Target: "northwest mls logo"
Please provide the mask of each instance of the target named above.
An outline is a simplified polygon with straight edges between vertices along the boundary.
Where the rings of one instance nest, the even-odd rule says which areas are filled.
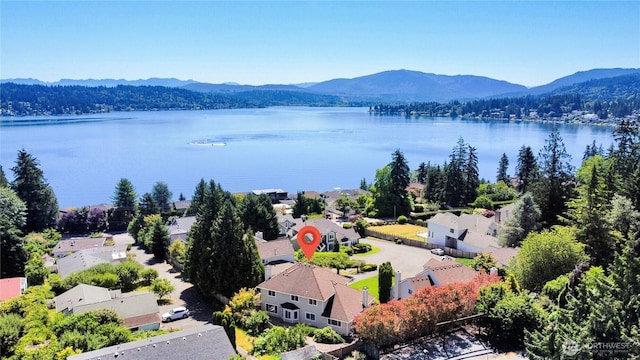
[[[562,348],[563,353],[565,356],[572,357],[576,355],[579,351],[580,349],[580,345],[572,339],[568,339],[563,343]]]

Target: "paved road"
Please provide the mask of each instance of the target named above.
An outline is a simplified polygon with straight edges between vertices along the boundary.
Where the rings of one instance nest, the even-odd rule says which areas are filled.
[[[172,303],[159,306],[161,314],[167,312],[172,308],[179,306],[186,306],[191,312],[191,318],[178,320],[172,322],[161,324],[161,329],[174,329],[178,330],[196,327],[210,322],[213,310],[208,303],[204,301],[202,297],[194,286],[190,283],[183,280],[180,272],[176,272],[173,267],[165,262],[154,259],[152,254],[147,253],[141,248],[136,245],[133,245],[130,252],[134,255],[136,260],[146,268],[153,268],[157,270],[160,278],[168,279],[175,287],[174,291],[169,295]],[[119,234],[114,236],[114,241],[125,243],[133,243],[131,236],[127,234]]]
[[[395,244],[394,242],[372,238],[365,238],[361,242],[370,244],[381,249],[381,251],[372,255],[360,256],[354,256],[353,259],[360,260],[364,260],[368,263],[378,264],[379,265],[386,261],[390,261],[392,266],[395,271],[400,271],[402,278],[412,277],[423,270],[423,265],[431,259],[435,258],[439,259],[443,257],[429,253],[431,252],[427,249],[419,248],[403,245]],[[369,272],[352,275],[355,281],[374,276],[378,272]]]

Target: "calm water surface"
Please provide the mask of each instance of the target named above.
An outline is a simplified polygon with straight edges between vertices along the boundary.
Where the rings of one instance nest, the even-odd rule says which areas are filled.
[[[494,181],[500,156],[505,152],[510,160],[509,174],[513,174],[519,148],[526,143],[537,153],[543,147],[553,124],[489,122],[443,118],[413,119],[369,115],[366,108],[333,108],[273,107],[275,108],[202,111],[127,112],[93,115],[62,117],[0,118],[0,163],[10,181],[18,149],[23,148],[38,158],[45,175],[57,195],[61,207],[80,206],[111,201],[117,183],[122,176],[132,181],[139,195],[150,191],[156,181],[166,181],[176,200],[181,192],[189,199],[199,179],[213,179],[230,192],[242,192],[265,188],[281,188],[291,193],[304,190],[326,191],[335,188],[357,188],[363,177],[370,183],[374,178],[375,170],[390,162],[392,152],[398,148],[403,152],[413,171],[421,162],[444,163],[460,136],[478,150],[480,176]],[[573,155],[573,165],[579,165],[585,147],[594,140],[606,148],[612,143],[611,128],[562,125],[559,128],[568,152]]]

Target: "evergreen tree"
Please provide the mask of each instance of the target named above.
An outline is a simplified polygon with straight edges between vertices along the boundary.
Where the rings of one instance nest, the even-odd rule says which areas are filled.
[[[140,198],[139,205],[139,212],[138,216],[143,217],[147,215],[156,214],[160,214],[160,209],[158,205],[153,197],[150,193],[146,193]]]
[[[466,186],[467,185],[465,168],[468,163],[468,145],[464,143],[463,139],[459,138],[457,143],[449,157],[450,161],[444,168],[444,174],[443,178],[444,182],[444,199],[446,203],[452,206],[461,206],[465,204],[467,191]]]
[[[179,199],[177,200],[181,201],[185,201],[186,199],[182,192],[179,194]]]
[[[240,211],[247,230],[251,229],[253,233],[262,231],[264,240],[272,240],[277,238],[279,234],[279,227],[277,215],[271,201],[270,197],[266,194],[257,195],[250,193],[245,196],[240,205]]]
[[[7,179],[3,169],[1,165],[0,166],[0,187],[8,187],[9,185],[9,183]]]
[[[362,190],[368,191],[369,189],[369,185],[367,183],[366,178],[362,178],[360,182],[360,187],[358,187]]]
[[[507,173],[508,168],[509,164],[509,161],[507,156],[506,153],[503,153],[500,159],[497,173],[496,182],[498,182],[502,181],[506,184],[510,183],[508,174]]]
[[[194,191],[189,209],[187,211],[187,216],[193,216],[197,214],[201,205],[205,203],[205,195],[207,188],[207,184],[203,178],[197,185]]]
[[[557,224],[559,220],[558,216],[562,214],[566,211],[566,203],[574,194],[574,183],[573,168],[571,164],[571,157],[567,152],[557,127],[554,127],[547,140],[545,140],[545,145],[539,154],[539,159],[541,175],[536,182],[532,190],[536,203],[540,206],[543,223],[550,224]]]
[[[418,168],[417,171],[417,182],[422,183],[420,184],[425,184],[427,180],[428,175],[427,170],[427,165],[423,162],[421,163],[420,163]]]
[[[640,130],[627,119],[622,119],[613,133],[614,140],[617,146],[614,150],[612,154],[615,160],[615,164],[617,172],[622,178],[627,179],[634,173],[640,162]]]
[[[11,188],[24,203],[27,209],[27,218],[24,227],[25,232],[38,231],[51,227],[55,227],[58,215],[58,203],[52,188],[48,185],[42,171],[39,167],[39,161],[34,157],[23,149],[19,151],[15,166],[12,169],[14,176],[14,180],[11,184]]]
[[[470,204],[476,199],[477,195],[477,189],[480,184],[479,175],[478,165],[477,148],[468,145],[468,155],[466,163],[464,168],[465,172],[465,180],[464,205]]]
[[[403,153],[398,148],[392,155],[392,160],[389,166],[390,170],[391,190],[394,200],[394,205],[396,208],[395,215],[408,215],[411,209],[407,191],[406,190],[410,183],[410,169]]]
[[[379,288],[379,299],[380,303],[385,303],[391,300],[391,291],[392,283],[394,276],[394,271],[392,267],[390,262],[387,261],[380,265],[379,270],[378,284]]]
[[[173,194],[169,189],[167,184],[163,182],[156,182],[152,189],[152,196],[159,208],[161,212],[168,212],[171,208],[171,201]]]
[[[24,249],[21,229],[26,222],[26,214],[27,208],[21,199],[12,191],[6,187],[0,187],[0,277],[4,278],[9,277],[22,276],[24,273],[25,262],[27,261],[27,254]]]
[[[633,239],[633,235],[640,231],[640,211],[635,209],[632,202],[627,198],[619,195],[615,195],[611,203],[611,210],[609,214],[608,220],[614,230],[619,232],[621,235],[624,242],[629,241]]]
[[[157,218],[153,223],[150,230],[149,234],[151,242],[151,249],[153,253],[155,258],[163,260],[166,258],[166,254],[169,243],[169,236],[167,227],[163,223],[161,218]]]
[[[113,198],[114,204],[113,214],[110,220],[113,228],[118,229],[126,229],[130,221],[134,219],[138,212],[138,204],[136,200],[137,196],[133,185],[127,178],[121,178],[116,187]]]
[[[538,221],[541,216],[540,210],[534,201],[530,193],[525,193],[519,201],[515,205],[509,218],[504,222],[503,227],[499,235],[499,241],[502,246],[519,246],[521,242],[525,239],[530,232],[536,230],[539,225]]]
[[[538,176],[538,164],[531,148],[531,147],[523,145],[519,151],[518,158],[518,163],[515,170],[518,181],[517,189],[522,193],[528,192],[530,186]]]

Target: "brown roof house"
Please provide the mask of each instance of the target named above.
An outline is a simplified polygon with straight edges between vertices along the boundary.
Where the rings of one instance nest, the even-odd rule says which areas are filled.
[[[264,265],[281,263],[284,262],[291,263],[295,262],[294,251],[293,245],[289,239],[282,239],[267,241],[256,235],[255,240],[260,258]]]
[[[95,238],[87,237],[78,237],[64,240],[60,240],[56,245],[52,252],[55,258],[61,258],[81,250],[93,248],[102,247],[107,239],[106,237]]]
[[[395,278],[395,282],[391,289],[391,299],[399,299],[406,298],[412,295],[418,291],[424,288],[428,287],[433,286],[432,282],[428,275],[424,274],[402,279],[400,271],[396,271]]]
[[[236,353],[224,330],[221,326],[208,324],[197,327],[152,337],[140,340],[107,347],[68,357],[69,360],[127,359],[146,360],[170,360],[177,359],[194,360],[229,359],[237,354]]]
[[[440,286],[455,283],[462,283],[471,281],[475,279],[477,275],[477,272],[470,268],[458,262],[454,259],[448,257],[444,257],[441,259],[431,259],[423,266],[424,270],[416,276],[428,276],[432,285],[436,286]]]
[[[83,284],[80,284],[75,287],[60,295],[55,297],[56,312],[61,312],[66,315],[73,314],[81,314],[90,311],[102,309],[111,309],[124,319],[124,326],[133,330],[159,330],[161,318],[154,293],[148,292],[136,292],[123,294],[118,290],[111,291],[105,288]]]
[[[272,316],[289,323],[305,323],[318,328],[329,326],[342,335],[346,335],[350,333],[353,320],[355,316],[361,313],[364,308],[370,305],[374,298],[368,295],[366,288],[363,292],[351,288],[346,285],[350,280],[334,273],[328,269],[305,263],[296,263],[285,271],[270,278],[257,286],[260,291],[261,301],[261,308],[266,311]]]

